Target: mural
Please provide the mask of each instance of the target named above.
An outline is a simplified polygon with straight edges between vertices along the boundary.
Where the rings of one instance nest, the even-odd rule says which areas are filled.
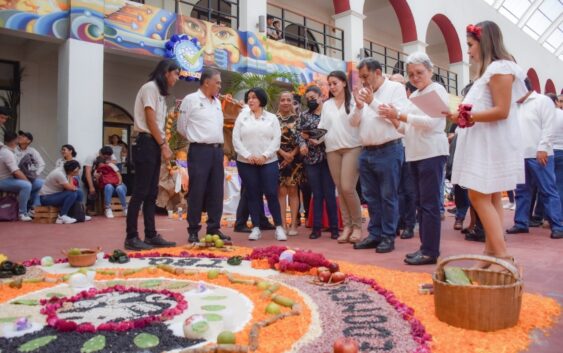
[[[197,40],[198,50],[192,60],[202,61],[203,65],[230,71],[258,73],[275,72],[292,72],[300,83],[308,83],[316,80],[334,70],[348,71],[345,62],[267,38],[265,35],[235,30],[229,27],[173,13],[163,9],[123,0],[0,0],[0,27],[64,39],[72,38],[90,42],[103,44],[107,47],[135,53],[140,55],[167,56],[166,43],[175,35],[179,36],[186,35]],[[186,41],[183,46],[190,46]]]

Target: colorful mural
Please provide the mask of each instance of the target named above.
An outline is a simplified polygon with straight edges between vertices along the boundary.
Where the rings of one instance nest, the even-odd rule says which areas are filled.
[[[166,56],[166,42],[175,35],[186,35],[196,39],[200,49],[196,54],[202,58],[203,65],[241,73],[292,72],[301,83],[312,82],[334,70],[346,71],[347,66],[345,62],[280,42],[268,39],[265,35],[235,30],[229,27],[173,13],[160,8],[122,0],[0,0],[0,27],[64,39],[72,38],[95,43],[102,43],[107,47],[135,53],[141,55]]]

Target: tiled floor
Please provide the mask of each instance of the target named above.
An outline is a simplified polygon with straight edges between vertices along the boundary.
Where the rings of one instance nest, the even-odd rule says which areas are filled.
[[[0,251],[16,261],[48,255],[58,258],[62,256],[60,251],[72,247],[101,247],[108,252],[123,245],[125,225],[124,218],[106,219],[102,217],[95,217],[91,222],[71,225],[45,225],[18,222],[10,223],[0,223]],[[523,265],[526,291],[540,293],[554,298],[563,304],[563,240],[554,240],[549,238],[549,229],[531,228],[531,234],[506,235],[510,252]],[[309,229],[299,228],[299,236],[291,237],[285,244],[292,247],[308,249],[323,253],[329,258],[379,266],[387,268],[409,271],[418,271],[432,273],[434,265],[416,267],[408,266],[403,263],[404,254],[416,250],[419,245],[418,237],[408,240],[397,239],[395,252],[387,254],[377,254],[372,250],[353,250],[350,245],[340,245],[329,238],[329,233],[324,233],[320,239],[314,240],[308,239]],[[453,217],[448,216],[442,225],[442,256],[466,253],[482,253],[482,243],[467,242],[459,232],[453,230]],[[540,333],[533,334],[535,343],[528,352],[541,353],[558,353],[563,351],[563,320],[560,320],[547,337]],[[186,244],[187,234],[185,221],[172,220],[160,215],[157,219],[157,229],[166,238],[182,244]],[[274,240],[273,231],[264,232],[262,239],[256,242],[247,241],[245,234],[233,233],[231,227],[222,231],[232,236],[237,245],[252,247],[260,247],[280,243]],[[513,212],[509,211],[505,214],[505,226],[511,226]]]

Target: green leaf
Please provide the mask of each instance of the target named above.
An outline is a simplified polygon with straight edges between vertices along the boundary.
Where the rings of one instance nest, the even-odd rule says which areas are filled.
[[[210,322],[215,322],[223,320],[223,318],[221,315],[214,313],[208,313],[203,315],[206,320]]]
[[[98,335],[93,337],[84,343],[80,351],[82,353],[91,353],[99,351],[105,348],[106,342],[106,337],[102,335]]]
[[[159,343],[159,339],[157,336],[150,334],[145,333],[141,333],[134,338],[134,342],[136,346],[142,349],[155,347],[160,344]]]
[[[66,296],[65,295],[60,293],[54,292],[49,292],[51,293],[47,293],[46,296],[48,298],[56,297],[59,298]]]
[[[39,300],[35,299],[20,299],[12,302],[10,303],[12,304],[19,305],[23,305],[34,306],[39,305]]]
[[[205,305],[200,308],[206,311],[220,311],[225,309],[227,307],[223,305]]]
[[[192,325],[192,330],[197,333],[202,333],[206,332],[209,328],[209,324],[205,321],[200,321]]]
[[[190,283],[184,282],[175,282],[167,286],[167,289],[171,290],[174,289],[179,289],[184,288],[190,285]]]
[[[20,346],[18,349],[19,352],[32,352],[36,350],[45,346],[57,338],[57,336],[51,335],[49,336],[45,336],[31,340]]]
[[[227,298],[227,296],[221,296],[215,295],[217,296],[206,296],[201,299],[203,300],[223,300]]]
[[[156,280],[148,280],[140,283],[138,286],[142,288],[150,288],[159,286],[162,282],[162,280],[158,280],[154,279]]]

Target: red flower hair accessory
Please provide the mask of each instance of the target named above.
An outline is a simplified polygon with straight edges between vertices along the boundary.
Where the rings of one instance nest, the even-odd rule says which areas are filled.
[[[459,116],[458,117],[458,126],[461,128],[468,128],[474,125],[475,123],[471,116],[472,105],[470,104],[460,104],[458,107]]]
[[[469,33],[473,35],[476,39],[480,41],[481,37],[481,27],[474,25],[469,24],[466,28],[467,33]]]

